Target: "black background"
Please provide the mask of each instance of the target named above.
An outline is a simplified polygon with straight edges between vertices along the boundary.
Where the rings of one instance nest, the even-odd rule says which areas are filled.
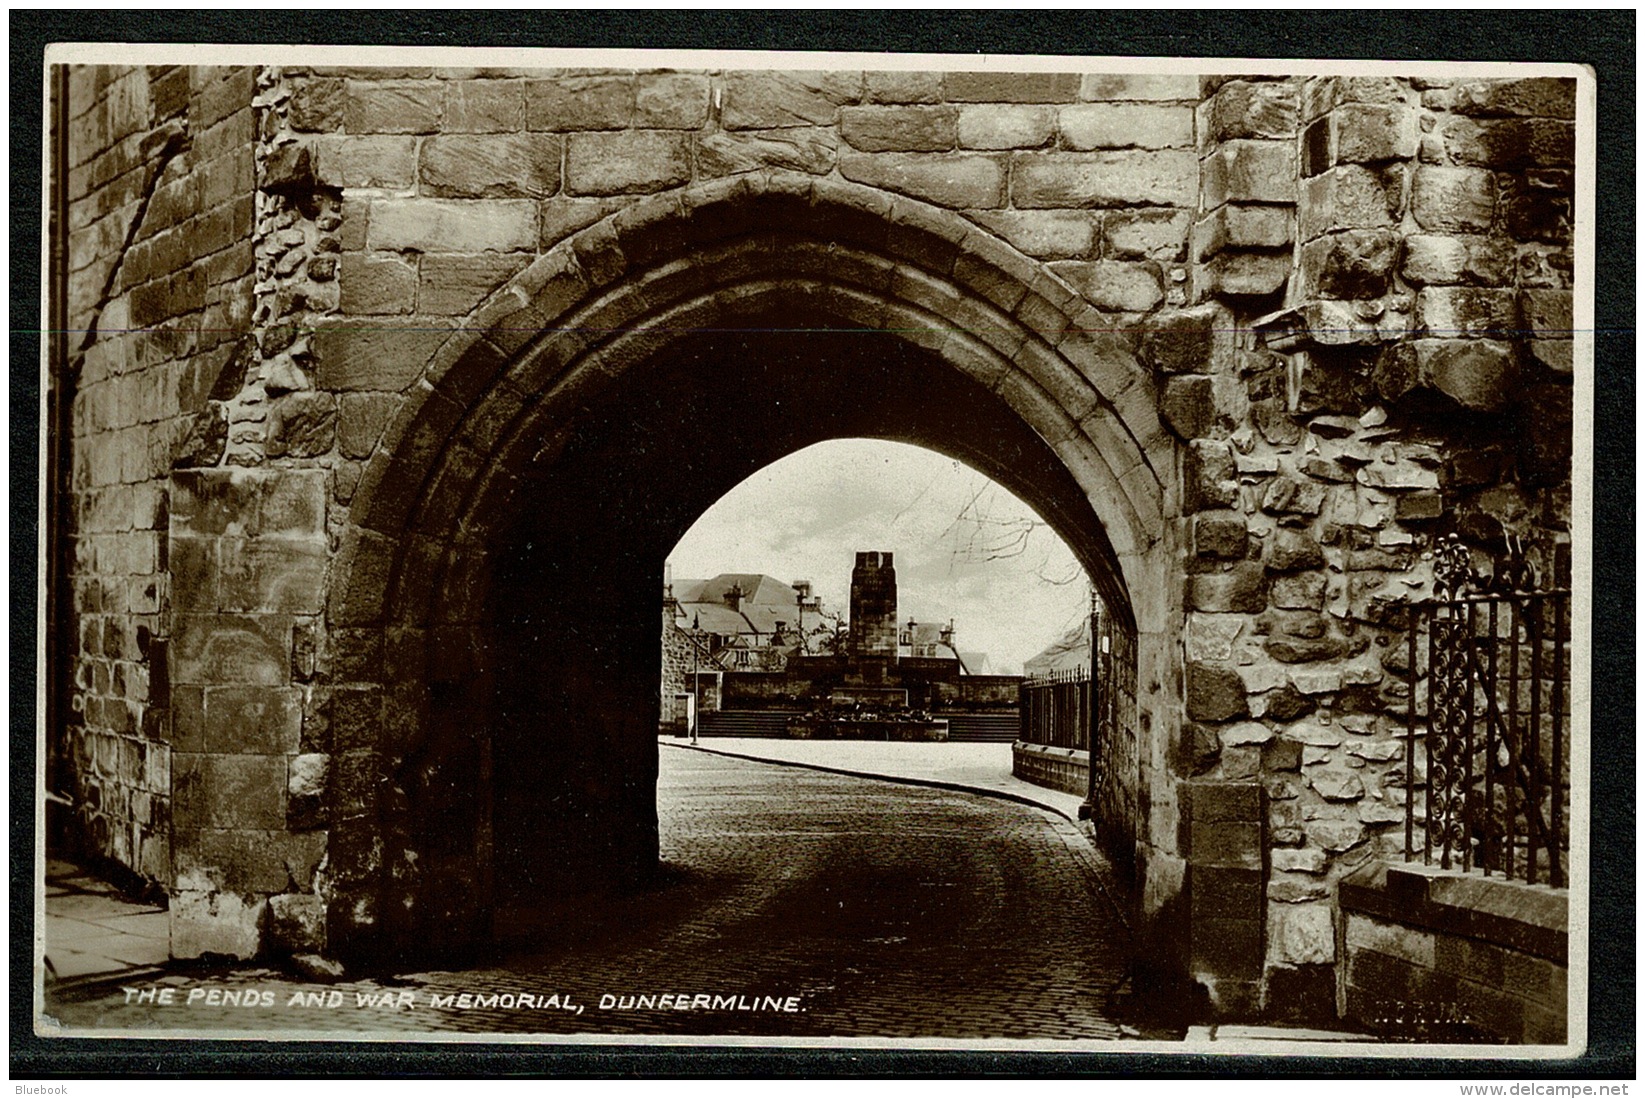
[[[957,12],[953,11],[373,12],[11,12],[10,17],[11,251],[10,552],[11,1056],[12,1078],[100,1078],[118,1076],[443,1076],[447,1075],[662,1076],[1032,1076],[1518,1078],[1635,1076],[1635,820],[1634,670],[1635,16],[1633,12],[1432,12],[1403,9],[1386,12]],[[1592,65],[1599,80],[1593,555],[1596,610],[1592,642],[1592,804],[1589,1050],[1577,1061],[1388,1059],[852,1050],[589,1046],[571,1047],[38,1039],[32,1033],[36,680],[38,566],[41,158],[44,46],[66,41],[359,45],[806,50],[1035,55],[1574,62]]]

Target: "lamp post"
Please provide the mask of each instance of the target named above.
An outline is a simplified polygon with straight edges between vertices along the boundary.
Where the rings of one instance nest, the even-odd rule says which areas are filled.
[[[699,642],[695,627],[691,638],[693,659],[692,680],[692,700],[689,727],[691,742],[694,745],[698,743],[698,727],[700,719],[699,674],[700,667],[699,656]],[[700,625],[700,615],[694,619],[694,627]]]

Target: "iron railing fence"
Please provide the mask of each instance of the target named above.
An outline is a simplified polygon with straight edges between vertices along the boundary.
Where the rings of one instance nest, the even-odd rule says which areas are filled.
[[[1020,740],[1030,744],[1090,751],[1090,693],[1092,682],[1088,670],[1081,668],[1023,680],[1019,687]]]
[[[1439,586],[1440,599],[1412,606],[1406,641],[1407,685],[1405,859],[1563,887],[1567,884],[1569,842],[1570,654],[1569,591],[1469,591],[1478,581],[1465,571]]]

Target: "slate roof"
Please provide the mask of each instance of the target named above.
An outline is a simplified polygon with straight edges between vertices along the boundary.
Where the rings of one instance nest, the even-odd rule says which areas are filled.
[[[1024,674],[1029,677],[1090,668],[1089,622],[1082,622],[1071,628],[1044,650],[1024,662]]]
[[[723,573],[709,580],[676,580],[673,585],[674,596],[680,605],[679,622],[688,627],[697,621],[704,631],[728,637],[746,633],[771,634],[780,620],[791,630],[796,626],[800,617],[796,605],[798,594],[792,586],[768,575]],[[738,611],[732,611],[727,595],[734,586],[743,592]]]

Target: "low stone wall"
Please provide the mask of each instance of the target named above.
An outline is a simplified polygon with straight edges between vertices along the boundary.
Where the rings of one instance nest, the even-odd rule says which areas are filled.
[[[1339,892],[1343,967],[1339,968],[1339,996],[1345,1018],[1365,1028],[1411,1034],[1414,1027],[1438,1040],[1497,1039],[1526,1044],[1561,1044],[1566,1040],[1567,990],[1568,897],[1563,890],[1417,865],[1374,863],[1343,879]]]
[[[1019,741],[1013,744],[1013,775],[1021,780],[1043,787],[1082,796],[1089,792],[1088,753],[1078,750],[1039,745]]]
[[[820,722],[794,721],[787,725],[787,735],[794,739],[830,739],[919,742],[939,742],[948,740],[948,722],[944,720],[926,722],[908,721],[864,721]]]
[[[959,679],[959,699],[962,704],[974,706],[985,706],[1014,709],[1018,702],[1018,690],[1023,678],[1019,676],[970,675]]]

